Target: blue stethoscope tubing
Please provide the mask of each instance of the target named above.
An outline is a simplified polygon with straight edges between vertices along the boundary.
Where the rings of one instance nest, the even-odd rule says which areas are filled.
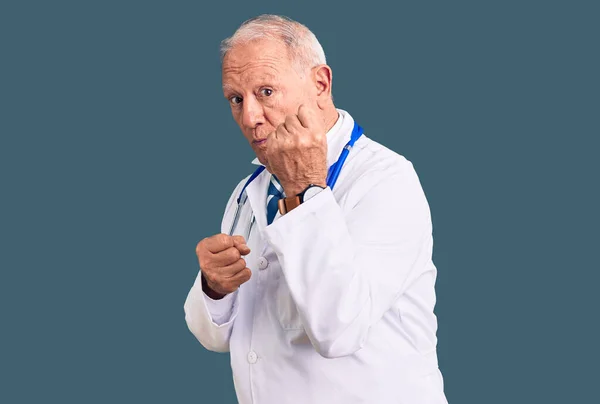
[[[326,183],[329,188],[333,190],[333,188],[336,183],[342,168],[350,151],[358,139],[363,135],[363,128],[355,122],[351,137],[348,143],[344,147],[337,161],[329,168]],[[228,235],[233,235],[233,232],[237,226],[241,210],[247,199],[246,187],[265,170],[265,166],[258,167],[246,182],[237,199],[237,204],[233,222]],[[251,219],[250,229],[246,237],[246,241],[251,230],[254,218]]]

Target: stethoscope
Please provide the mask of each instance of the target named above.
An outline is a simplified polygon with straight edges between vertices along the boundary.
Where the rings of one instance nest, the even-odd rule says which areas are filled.
[[[363,129],[356,122],[355,124],[349,142],[344,147],[338,159],[329,169],[326,182],[327,186],[332,190],[337,180],[339,175],[347,157],[354,144],[363,135]],[[261,166],[251,175],[243,187],[237,200],[237,206],[235,211],[234,218],[229,233],[230,236],[232,236],[237,226],[243,206],[244,206],[248,198],[246,190],[249,184],[261,174],[265,170],[265,166]],[[256,217],[253,214],[252,216],[247,233],[243,235],[247,241]]]

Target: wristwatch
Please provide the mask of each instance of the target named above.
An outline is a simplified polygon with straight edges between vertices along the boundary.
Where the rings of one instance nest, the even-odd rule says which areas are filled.
[[[326,188],[315,184],[309,184],[302,192],[294,196],[285,198],[281,198],[278,202],[278,206],[280,214],[283,215],[313,197],[320,192]]]

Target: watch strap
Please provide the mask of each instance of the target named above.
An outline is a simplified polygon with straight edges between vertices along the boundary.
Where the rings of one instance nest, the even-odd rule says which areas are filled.
[[[284,198],[279,199],[278,204],[279,211],[281,215],[283,215],[297,207],[301,204],[301,200],[299,195],[295,195],[295,196]]]
[[[281,198],[278,202],[278,206],[280,214],[283,215],[288,212],[299,206],[300,204],[304,202],[304,195],[306,191],[313,187],[317,187],[322,189],[326,189],[319,185],[313,184],[309,184],[302,192],[294,196],[285,198]]]

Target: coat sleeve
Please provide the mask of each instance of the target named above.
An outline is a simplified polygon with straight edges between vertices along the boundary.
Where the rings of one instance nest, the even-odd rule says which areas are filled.
[[[297,307],[305,330],[317,352],[327,358],[350,355],[364,346],[371,328],[402,294],[414,279],[429,268],[432,251],[432,231],[429,207],[417,176],[410,162],[402,157],[401,163],[385,170],[373,170],[357,179],[349,192],[359,192],[362,196],[342,210],[329,187],[266,227],[266,237],[276,252],[292,297]]]
[[[201,278],[202,271],[201,268],[184,304],[185,320],[190,331],[206,349],[217,352],[229,352],[229,341],[233,325],[238,312],[238,290],[218,300],[213,300],[203,292]],[[237,194],[241,189],[245,180],[240,182],[230,197],[221,224],[221,233],[227,233],[227,228],[232,219],[235,209]]]

